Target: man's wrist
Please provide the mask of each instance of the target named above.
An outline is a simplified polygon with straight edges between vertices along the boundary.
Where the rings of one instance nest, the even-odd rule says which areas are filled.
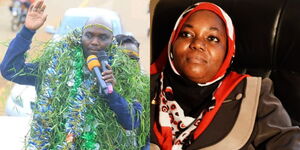
[[[114,90],[112,93],[105,95],[105,97],[107,100],[114,99],[115,99],[116,96],[118,96],[116,92]]]
[[[29,29],[24,25],[21,30],[20,33],[23,38],[27,40],[31,40],[34,35],[34,34],[37,32]]]
[[[25,28],[32,32],[37,32],[35,31],[37,30],[33,29],[28,28],[25,24],[24,26]]]
[[[128,105],[126,100],[116,92],[114,90],[112,93],[105,96],[105,98],[110,105],[121,105],[126,106]]]

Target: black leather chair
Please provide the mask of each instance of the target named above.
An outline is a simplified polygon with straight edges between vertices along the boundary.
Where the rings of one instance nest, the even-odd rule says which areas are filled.
[[[223,8],[229,15],[232,19],[235,27],[236,35],[236,56],[232,69],[240,72],[247,73],[254,76],[269,77],[274,81],[274,90],[275,94],[282,102],[292,119],[294,125],[300,125],[300,0],[265,0],[261,1],[245,0],[207,0],[207,2],[212,2]],[[185,8],[193,3],[200,2],[200,0],[160,0],[157,4],[153,16],[151,39],[152,62],[158,57],[161,51],[166,45],[174,25],[178,17]]]

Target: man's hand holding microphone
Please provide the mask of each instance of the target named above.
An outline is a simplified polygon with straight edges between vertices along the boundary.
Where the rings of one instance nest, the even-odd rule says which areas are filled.
[[[107,95],[112,93],[113,91],[113,87],[116,83],[111,66],[109,65],[107,60],[108,60],[107,56],[104,50],[100,50],[98,55],[99,57],[99,61],[98,58],[96,55],[92,55],[88,56],[87,61],[87,63],[89,70],[94,72],[96,76],[98,82],[99,88],[99,94],[102,95]]]

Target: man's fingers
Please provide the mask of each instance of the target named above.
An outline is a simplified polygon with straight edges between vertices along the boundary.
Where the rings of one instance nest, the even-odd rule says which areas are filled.
[[[108,79],[104,81],[107,83],[114,83],[114,79]]]
[[[29,9],[29,12],[34,12],[43,13],[46,7],[46,5],[45,5],[43,0],[40,0],[36,2],[31,5]]]
[[[112,83],[113,85],[114,86],[116,82],[116,81],[113,75],[112,74],[110,75],[103,76],[103,80],[107,83]]]
[[[40,10],[40,12],[44,12],[44,11],[46,7],[46,5],[43,5]]]
[[[102,73],[103,76],[113,74],[113,71],[111,70],[107,70],[103,72]]]
[[[106,64],[106,67],[110,70],[112,70],[112,67],[108,64]]]
[[[107,83],[110,83],[114,86],[116,84],[116,80],[114,78],[110,78],[110,79],[103,80]]]
[[[30,4],[29,12],[31,12],[33,10],[34,4],[32,4],[31,6]]]
[[[114,78],[113,71],[111,70],[107,70],[103,72],[102,73],[102,79],[107,83],[112,83],[113,87],[116,83],[116,79]],[[106,65],[108,69],[113,69],[108,65]]]
[[[39,11],[39,8],[40,10],[43,5],[44,1],[43,0],[39,0],[34,6],[33,11]]]
[[[115,77],[111,74],[107,75],[102,76],[103,80],[112,79]]]
[[[45,14],[43,16],[43,22],[45,22],[47,18],[47,16],[49,15]]]

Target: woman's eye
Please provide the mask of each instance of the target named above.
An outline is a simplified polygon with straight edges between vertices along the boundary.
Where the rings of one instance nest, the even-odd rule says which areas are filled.
[[[208,39],[209,41],[218,42],[220,41],[217,37],[213,36],[209,36]]]
[[[180,32],[180,35],[178,36],[188,38],[192,37],[192,35],[188,32]]]

